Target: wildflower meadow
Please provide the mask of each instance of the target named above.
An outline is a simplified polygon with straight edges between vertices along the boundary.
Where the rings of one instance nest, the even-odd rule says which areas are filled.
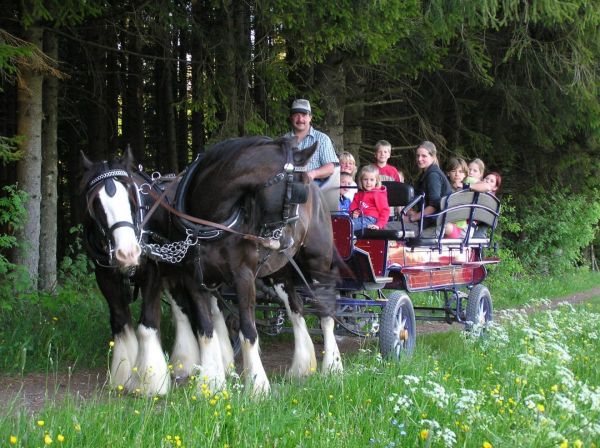
[[[231,377],[226,390],[211,392],[197,377],[163,398],[124,397],[119,390],[103,390],[91,399],[84,400],[71,397],[59,403],[49,402],[44,409],[33,414],[16,408],[16,403],[6,403],[0,419],[2,446],[128,447],[141,446],[170,447],[426,447],[598,447],[600,439],[600,373],[595,365],[600,352],[600,298],[579,306],[563,305],[555,309],[528,314],[524,311],[498,312],[499,321],[481,333],[456,331],[419,336],[417,351],[400,363],[381,359],[375,342],[366,342],[356,355],[345,357],[345,373],[334,376],[315,375],[303,382],[291,381],[283,377],[274,378],[272,395],[260,400],[247,395],[239,376]]]

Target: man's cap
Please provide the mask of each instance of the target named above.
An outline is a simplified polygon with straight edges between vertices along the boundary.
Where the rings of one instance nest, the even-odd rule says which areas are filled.
[[[292,103],[291,110],[291,114],[298,113],[311,114],[311,108],[310,103],[308,100],[304,99],[297,99]]]

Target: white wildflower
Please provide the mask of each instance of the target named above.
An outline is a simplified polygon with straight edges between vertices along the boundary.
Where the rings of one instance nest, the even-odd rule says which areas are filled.
[[[557,393],[554,398],[554,402],[556,406],[569,415],[575,415],[577,412],[577,408],[574,402],[567,397],[563,394]]]
[[[542,361],[537,357],[532,355],[526,354],[522,354],[517,356],[518,360],[527,367],[538,367],[542,365]]]

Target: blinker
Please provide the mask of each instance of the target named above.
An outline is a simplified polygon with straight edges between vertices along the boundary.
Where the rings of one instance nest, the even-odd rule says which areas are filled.
[[[291,182],[291,193],[290,197],[289,202],[293,204],[303,204],[307,202],[309,189],[308,185],[301,182]]]
[[[112,177],[104,180],[104,187],[106,192],[109,197],[113,197],[116,193],[116,186],[113,178]]]

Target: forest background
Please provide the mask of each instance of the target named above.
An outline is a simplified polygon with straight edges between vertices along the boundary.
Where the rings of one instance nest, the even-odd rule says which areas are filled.
[[[504,278],[534,273],[557,274],[581,265],[597,268],[594,248],[599,245],[600,187],[600,1],[434,0],[347,0],[329,1],[251,0],[243,1],[192,0],[120,1],[36,0],[0,1],[0,257],[0,298],[12,297],[17,291],[54,290],[61,276],[81,253],[78,243],[80,150],[93,159],[110,158],[128,146],[147,171],[177,172],[213,143],[229,137],[260,134],[276,137],[289,130],[289,107],[294,98],[308,98],[313,106],[313,125],[331,136],[337,151],[351,151],[361,164],[371,162],[374,142],[384,138],[393,144],[391,163],[404,171],[409,182],[415,179],[414,147],[424,138],[440,147],[441,165],[452,156],[484,159],[488,168],[503,173],[503,217],[499,233]]]

